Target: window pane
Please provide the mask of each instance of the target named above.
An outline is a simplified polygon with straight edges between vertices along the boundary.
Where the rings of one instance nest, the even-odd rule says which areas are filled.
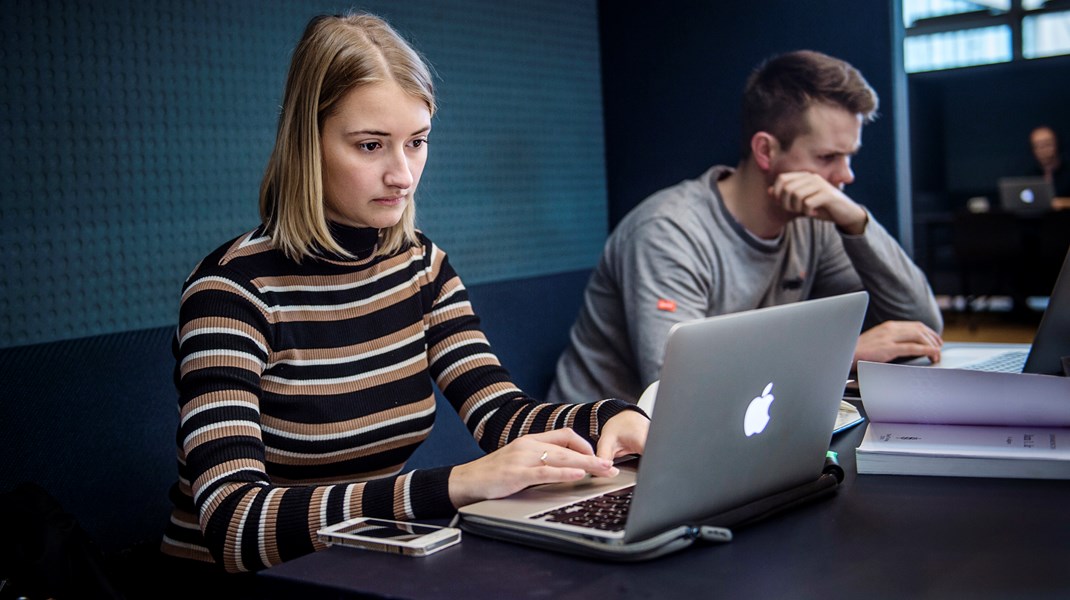
[[[904,26],[910,28],[919,19],[990,9],[1006,11],[1010,9],[1011,0],[994,0],[978,1],[956,0],[902,0]],[[1043,3],[1043,0],[1036,0]]]
[[[909,73],[1011,61],[1012,56],[1010,27],[998,26],[935,34],[905,38],[905,69]]]
[[[1034,58],[1070,54],[1070,11],[1066,11],[1027,17],[1023,18],[1023,55],[1027,58]]]
[[[1023,0],[1022,5],[1023,9],[1028,10],[1033,10],[1041,8],[1047,0]]]

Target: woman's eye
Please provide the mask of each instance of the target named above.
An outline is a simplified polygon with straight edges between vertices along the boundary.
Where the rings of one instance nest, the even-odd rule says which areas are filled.
[[[428,144],[430,142],[426,139],[416,139],[411,142],[413,147],[415,148],[419,148]]]
[[[382,146],[379,142],[365,142],[358,144],[359,148],[366,151],[373,151]]]

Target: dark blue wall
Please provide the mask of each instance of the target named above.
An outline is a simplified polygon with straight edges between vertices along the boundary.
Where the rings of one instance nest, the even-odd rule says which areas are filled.
[[[5,0],[0,11],[0,304],[0,348],[173,324],[182,281],[204,255],[230,238],[256,227],[259,181],[274,138],[283,82],[291,51],[311,15],[344,11],[355,5],[347,0],[112,0],[105,2]],[[417,224],[441,246],[469,285],[591,268],[597,259],[607,231],[596,0],[540,0],[522,3],[493,0],[363,0],[355,6],[382,14],[427,56],[435,71],[438,103],[429,161],[417,197]]]
[[[863,130],[864,148],[855,161],[857,181],[847,192],[867,206],[892,233],[897,230],[893,97],[894,59],[892,2],[707,2],[676,0],[654,3],[602,0],[599,4],[602,41],[602,67],[610,223],[611,227],[638,202],[656,190],[697,175],[714,163],[738,163],[740,97],[747,74],[762,60],[776,53],[805,48],[817,50],[845,59],[861,70],[881,98],[880,119]]]

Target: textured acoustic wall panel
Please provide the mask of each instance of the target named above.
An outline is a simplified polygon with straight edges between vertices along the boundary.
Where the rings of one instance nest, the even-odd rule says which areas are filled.
[[[272,142],[290,52],[312,14],[349,10],[350,3],[285,1],[164,1],[96,2],[16,0],[0,10],[0,234],[0,347],[172,324],[182,281],[200,258],[224,241],[257,225],[257,187]],[[594,265],[606,232],[606,202],[596,8],[594,1],[410,0],[406,2],[366,2],[359,7],[385,16],[425,54],[437,73],[440,110],[433,127],[430,159],[418,197],[418,225],[446,250],[468,284],[586,268]]]

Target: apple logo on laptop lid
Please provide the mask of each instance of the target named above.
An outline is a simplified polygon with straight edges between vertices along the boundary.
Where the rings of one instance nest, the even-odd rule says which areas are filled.
[[[769,408],[775,398],[771,391],[773,387],[773,382],[769,382],[764,389],[761,395],[752,399],[747,408],[744,419],[744,433],[749,437],[761,433],[766,427],[770,419]]]

